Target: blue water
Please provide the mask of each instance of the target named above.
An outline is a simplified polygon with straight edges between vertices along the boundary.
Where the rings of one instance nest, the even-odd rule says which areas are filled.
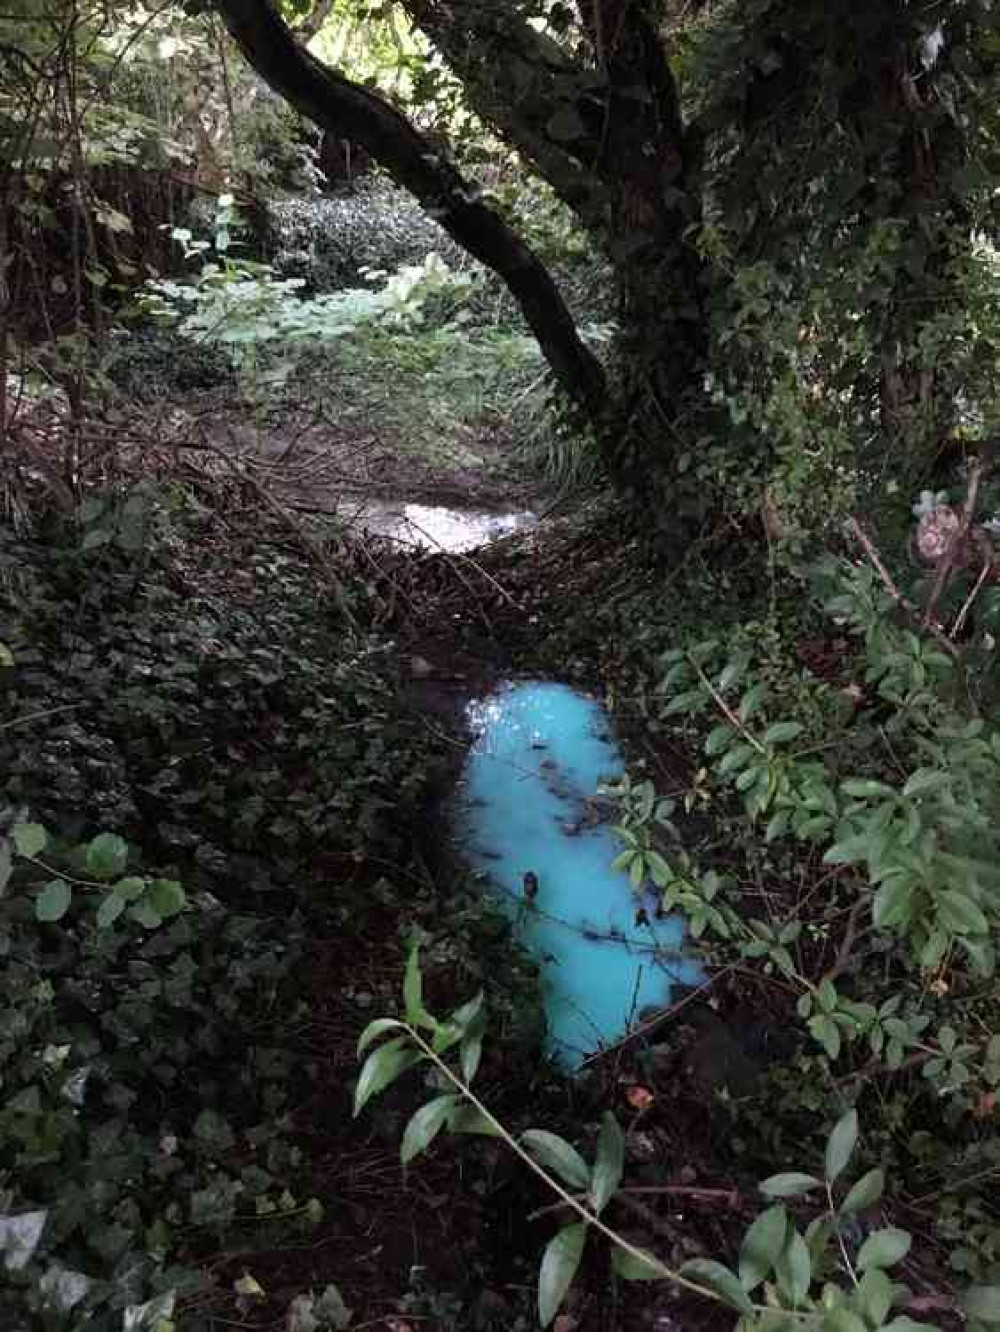
[[[604,821],[611,809],[596,797],[602,779],[613,779],[623,772],[622,756],[607,733],[608,720],[600,704],[562,684],[523,683],[506,686],[467,709],[474,740],[466,763],[455,826],[467,860],[485,875],[517,923],[523,941],[540,963],[550,1051],[564,1066],[575,1068],[592,1052],[619,1039],[647,1006],[666,1006],[674,984],[696,985],[703,978],[697,964],[679,955],[684,927],[678,918],[654,918],[655,898],[649,891],[637,896],[625,875],[610,868],[623,846]],[[534,905],[525,902],[524,875],[535,874],[539,885]],[[635,922],[639,906],[646,907],[649,924]]]

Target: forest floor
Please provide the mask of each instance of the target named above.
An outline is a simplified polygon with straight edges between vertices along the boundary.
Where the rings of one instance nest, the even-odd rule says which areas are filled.
[[[359,997],[372,1017],[397,1012],[405,957],[404,936],[416,929],[439,939],[452,894],[468,913],[468,875],[449,841],[448,798],[465,753],[464,704],[510,676],[568,679],[604,694],[619,655],[615,645],[587,635],[591,612],[648,577],[611,522],[594,534],[568,518],[461,558],[380,551],[381,587],[400,598],[394,624],[405,705],[446,749],[424,821],[410,845],[414,900],[391,920],[376,905],[368,918],[356,914],[349,937],[318,937],[312,944],[307,986],[308,1028],[298,1034],[317,1062],[314,1090],[293,1113],[295,1136],[310,1164],[312,1189],[325,1205],[325,1220],[307,1243],[220,1254],[211,1264],[218,1291],[202,1308],[212,1329],[230,1325],[233,1283],[250,1270],[268,1298],[239,1306],[240,1326],[275,1330],[294,1296],[334,1280],[354,1315],[353,1327],[405,1332],[533,1329],[538,1261],[560,1215],[545,1192],[501,1144],[482,1139],[441,1139],[408,1169],[399,1164],[399,1143],[407,1118],[427,1098],[428,1086],[415,1076],[380,1097],[358,1121],[350,1117],[350,1097],[358,1069]],[[509,1016],[489,1032],[477,1092],[515,1133],[534,1126],[568,1134],[591,1156],[601,1114],[612,1109],[626,1129],[629,1186],[611,1217],[624,1233],[677,1267],[691,1257],[731,1252],[758,1209],[753,1181],[730,1141],[734,1121],[726,1109],[727,1086],[750,1098],[767,1060],[761,1041],[771,997],[753,980],[727,974],[678,1004],[656,1027],[595,1059],[584,1075],[568,1080],[538,1057],[534,1044],[512,1031]],[[604,1246],[595,1246],[556,1326],[558,1332],[616,1332],[625,1327],[671,1332],[730,1327],[731,1315],[666,1286],[612,1282]],[[670,789],[690,783],[692,758],[667,739],[654,740],[626,715],[617,719],[631,758],[650,767]],[[426,975],[431,1010],[439,1012],[470,997],[455,988],[454,958],[446,952]],[[478,968],[506,947],[503,927],[480,923]],[[719,1093],[718,1113],[704,1112]]]

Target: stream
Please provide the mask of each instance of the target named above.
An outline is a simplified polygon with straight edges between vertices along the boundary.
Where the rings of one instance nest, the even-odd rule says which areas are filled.
[[[614,807],[599,795],[601,782],[623,774],[622,756],[609,734],[607,715],[599,703],[568,686],[549,682],[506,684],[491,695],[468,705],[467,716],[473,736],[456,802],[454,826],[463,853],[517,924],[521,940],[539,961],[551,1056],[568,1069],[578,1068],[591,1053],[618,1040],[648,1007],[667,1007],[675,985],[697,986],[704,978],[698,963],[682,955],[683,925],[678,917],[657,917],[654,893],[636,894],[625,874],[611,867],[623,847],[607,821]]]

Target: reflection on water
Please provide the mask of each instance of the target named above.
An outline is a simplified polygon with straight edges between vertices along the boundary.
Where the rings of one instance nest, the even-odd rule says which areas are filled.
[[[405,544],[450,552],[468,551],[516,531],[527,529],[537,525],[537,515],[527,511],[502,513],[409,503],[363,499],[356,503],[346,502],[339,508],[340,516],[351,525],[372,535],[395,540]]]

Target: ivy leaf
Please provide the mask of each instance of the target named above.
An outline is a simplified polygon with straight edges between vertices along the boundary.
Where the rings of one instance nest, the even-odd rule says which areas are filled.
[[[871,1234],[863,1244],[857,1258],[857,1268],[863,1272],[869,1268],[880,1269],[892,1266],[906,1256],[911,1246],[912,1240],[909,1233],[897,1228],[885,1228]]]
[[[401,1074],[423,1058],[419,1052],[412,1049],[406,1036],[401,1036],[379,1048],[368,1057],[362,1069],[355,1092],[354,1117],[358,1115],[367,1102],[390,1084]]]
[[[47,883],[35,900],[35,918],[41,922],[55,922],[62,918],[70,906],[72,895],[72,889],[64,879],[55,879]]]
[[[175,1292],[171,1290],[139,1305],[131,1305],[125,1308],[123,1316],[123,1332],[150,1332],[164,1323],[169,1326],[174,1311],[176,1299]]]
[[[777,1204],[758,1216],[746,1232],[741,1246],[739,1260],[739,1276],[744,1290],[751,1291],[770,1273],[785,1247],[788,1227],[788,1217],[784,1206]]]
[[[599,1137],[591,1189],[591,1200],[595,1211],[600,1214],[620,1185],[624,1169],[625,1141],[622,1131],[613,1113],[605,1112]]]
[[[742,1313],[753,1314],[753,1308],[751,1301],[734,1273],[717,1261],[705,1259],[694,1259],[685,1263],[680,1270],[680,1274],[687,1279],[716,1294],[732,1307]]]
[[[128,909],[128,916],[146,929],[157,929],[162,923],[162,918],[160,914],[148,899],[140,899]]]
[[[122,879],[114,885],[114,893],[126,901],[133,901],[141,897],[146,890],[146,880],[137,876],[131,876]]]
[[[571,1189],[588,1190],[591,1182],[591,1171],[579,1152],[561,1137],[544,1130],[529,1130],[521,1135],[520,1141],[542,1166],[556,1173]]]
[[[15,1215],[0,1216],[0,1251],[4,1258],[4,1264],[8,1271],[20,1270],[27,1266],[35,1252],[41,1239],[48,1213],[44,1209]]]
[[[11,831],[11,837],[15,849],[19,855],[28,858],[33,858],[44,850],[48,840],[46,831],[42,825],[37,823],[23,823],[15,826]]]
[[[113,924],[126,908],[126,901],[116,890],[107,894],[102,901],[96,916],[96,923],[99,928],[106,928]]]
[[[583,1223],[576,1223],[565,1227],[554,1236],[545,1249],[539,1274],[538,1297],[539,1319],[543,1329],[551,1323],[562,1303],[578,1269],[583,1252],[587,1229]]]
[[[404,1133],[401,1148],[401,1163],[406,1165],[429,1146],[447,1121],[449,1114],[458,1102],[457,1095],[445,1095],[432,1100],[416,1111],[410,1120]]]
[[[123,875],[127,860],[127,845],[119,835],[104,833],[95,837],[88,845],[86,855],[87,871],[92,877],[102,881],[107,881]]]
[[[832,1131],[828,1140],[825,1156],[825,1172],[827,1181],[832,1183],[841,1175],[848,1164],[855,1148],[858,1135],[858,1117],[855,1109],[851,1109],[840,1119]]]
[[[841,1213],[847,1215],[864,1209],[874,1204],[882,1195],[884,1187],[884,1171],[880,1168],[875,1168],[867,1173],[852,1186],[840,1207]]]
[[[157,879],[149,886],[148,899],[154,910],[163,918],[169,918],[177,914],[184,908],[186,901],[184,890],[179,882],[165,879]]]
[[[653,1265],[656,1261],[653,1255],[647,1255],[643,1250],[644,1259],[637,1258],[631,1253],[614,1245],[611,1254],[612,1267],[616,1274],[623,1279],[629,1281],[666,1279],[664,1273]]]
[[[770,1177],[759,1185],[760,1191],[770,1197],[787,1197],[798,1196],[820,1186],[822,1181],[813,1176],[799,1172],[783,1172]]]

